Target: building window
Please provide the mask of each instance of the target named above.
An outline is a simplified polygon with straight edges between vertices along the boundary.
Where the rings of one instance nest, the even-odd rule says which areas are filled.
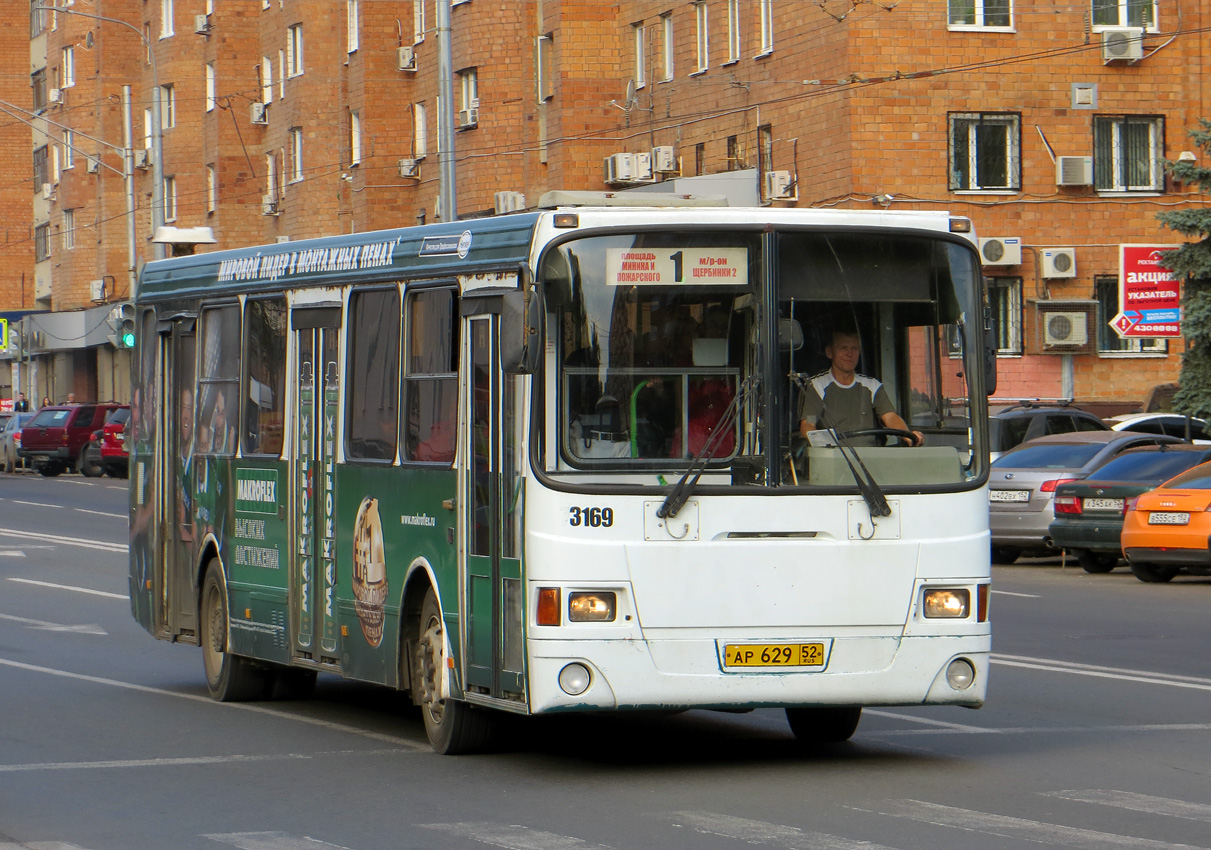
[[[49,159],[47,146],[43,145],[33,150],[33,176],[34,184],[33,188],[34,192],[40,192],[44,184],[50,183]]]
[[[950,131],[950,173],[949,188],[956,191],[977,190],[1016,190],[1020,188],[1020,116],[1016,114],[954,113],[949,115]]]
[[[460,71],[456,74],[459,89],[459,114],[457,123],[459,127],[466,128],[476,126],[478,122],[478,110],[479,104],[477,68],[471,68]]]
[[[211,214],[215,212],[217,207],[217,176],[215,167],[212,165],[207,165],[205,170],[206,184],[206,195],[207,213]]]
[[[694,146],[694,151],[695,175],[700,176],[706,174],[705,153],[705,143],[699,143]]]
[[[997,344],[997,353],[1003,355],[1020,355],[1022,351],[1022,278],[1006,278],[987,278],[987,286],[989,305],[991,310]]]
[[[52,182],[57,185],[60,181],[60,174],[61,170],[60,161],[60,153],[58,145],[51,145],[49,148],[51,156],[51,164]]]
[[[288,27],[287,33],[286,64],[288,78],[303,74],[303,32],[301,23]]]
[[[773,23],[773,0],[759,0],[760,46],[759,56],[767,55],[773,51],[774,40]]]
[[[1124,26],[1141,27],[1151,30],[1156,30],[1157,12],[1155,0],[1092,0],[1093,27],[1110,26]]]
[[[74,210],[64,210],[62,216],[62,242],[64,250],[70,250],[75,248],[75,235]]]
[[[536,91],[538,103],[551,100],[554,93],[553,56],[553,35],[549,33],[537,38],[536,52],[537,70],[537,82]]]
[[[46,0],[31,0],[30,7],[30,36],[33,38],[44,32],[47,28],[49,17],[49,13],[45,6]]]
[[[163,178],[164,218],[165,222],[174,222],[177,217],[177,190],[175,177],[169,176]]]
[[[160,38],[166,38],[174,35],[173,10],[174,12],[174,0],[161,0],[161,21]]]
[[[284,84],[287,75],[286,70],[286,54],[284,50],[278,50],[278,67],[279,71],[278,82],[278,94],[279,98],[285,98],[285,88]],[[269,68],[270,73],[268,78],[272,79],[272,68]]]
[[[270,153],[265,156],[266,174],[266,196],[275,201],[278,197],[276,158],[274,154]]]
[[[212,61],[205,66],[205,108],[207,112],[213,111],[216,106],[216,75],[215,66]]]
[[[170,129],[175,127],[175,86],[170,84],[160,86],[160,107],[161,113],[160,118],[162,130]]]
[[[360,114],[357,110],[350,113],[350,166],[356,166],[361,162],[362,156],[362,135]]]
[[[1098,303],[1096,324],[1098,350],[1100,354],[1166,354],[1168,350],[1168,341],[1164,339],[1122,339],[1108,324],[1120,313],[1120,288],[1118,276],[1101,275],[1094,278],[1095,294]]]
[[[257,70],[258,82],[261,93],[261,102],[265,105],[273,102],[273,81],[272,60],[268,57],[262,57],[261,63]]]
[[[726,171],[731,171],[744,170],[748,168],[746,144],[740,136],[733,135],[726,138],[727,163]]]
[[[150,151],[152,147],[153,126],[151,109],[149,108],[143,111],[144,122],[144,133],[143,135],[144,149]]]
[[[69,129],[64,129],[63,134],[63,169],[69,169],[74,167],[74,132]]]
[[[709,41],[708,8],[705,2],[694,3],[696,22],[696,53],[697,57],[696,70],[700,72],[707,70],[709,66]]]
[[[358,0],[347,0],[346,5],[347,43],[347,53],[351,53],[356,52],[359,48],[359,19]]]
[[[413,158],[422,159],[427,156],[427,111],[424,103],[415,103],[413,107],[413,144],[412,148]]]
[[[740,0],[727,0],[728,63],[735,62],[740,59],[741,47],[740,14]]]
[[[647,64],[646,53],[646,28],[642,23],[632,24],[634,51],[634,65],[633,74],[636,88],[642,88],[647,83],[646,68]]]
[[[67,88],[75,86],[74,47],[65,47],[62,51],[62,58],[60,68],[60,88]]]
[[[51,246],[50,225],[48,223],[35,226],[35,236],[34,240],[35,254],[35,262],[41,262],[47,260],[51,257]]]
[[[425,15],[425,4],[424,0],[413,0],[414,43],[418,44],[424,41],[426,28]]]
[[[674,40],[673,21],[671,12],[661,16],[661,45],[662,81],[673,80],[675,72],[674,53],[675,45]]]
[[[1007,28],[1012,27],[1012,7],[1011,0],[949,0],[949,26],[954,27]]]
[[[1163,151],[1164,147],[1164,118],[1157,116],[1114,116],[1094,118],[1094,156],[1095,188],[1100,191],[1121,192],[1161,192],[1164,187]]]
[[[290,151],[290,182],[300,181],[304,179],[303,164],[303,132],[301,128],[291,128],[289,133]]]
[[[45,67],[36,71],[31,74],[32,106],[34,111],[40,111],[46,108],[47,104],[47,91],[46,74]]]

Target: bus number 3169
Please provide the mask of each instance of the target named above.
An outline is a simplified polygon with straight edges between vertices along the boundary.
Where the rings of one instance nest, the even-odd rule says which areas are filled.
[[[589,527],[611,527],[613,522],[613,510],[609,507],[570,507],[570,513],[569,524],[574,527],[584,526]]]

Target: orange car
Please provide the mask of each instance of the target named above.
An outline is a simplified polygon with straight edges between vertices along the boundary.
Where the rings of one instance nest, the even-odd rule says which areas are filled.
[[[1184,568],[1194,575],[1211,575],[1211,461],[1194,467],[1176,476],[1155,489],[1126,502],[1121,541],[1122,549],[1134,575],[1144,582],[1167,582]]]

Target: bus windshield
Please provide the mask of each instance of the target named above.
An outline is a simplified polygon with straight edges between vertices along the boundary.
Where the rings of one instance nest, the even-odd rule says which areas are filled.
[[[982,429],[973,427],[967,401],[980,387],[980,297],[978,267],[969,248],[940,236],[871,230],[746,232],[701,229],[690,232],[660,230],[570,239],[549,250],[541,266],[548,318],[548,351],[555,351],[547,417],[546,470],[553,473],[642,473],[634,483],[658,484],[666,473],[678,475],[697,459],[707,467],[703,483],[846,489],[856,486],[843,450],[852,444],[879,483],[895,487],[967,486],[982,473],[988,447],[972,445]],[[848,423],[830,432],[814,420],[813,379],[830,371],[834,333],[850,334],[858,353],[855,373],[870,393],[855,409],[870,419],[863,429],[836,415],[825,420]],[[825,410],[843,410],[830,388],[822,401]],[[921,444],[898,452],[898,444]]]

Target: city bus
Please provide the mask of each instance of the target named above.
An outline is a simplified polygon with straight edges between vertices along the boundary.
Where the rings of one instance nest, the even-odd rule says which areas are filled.
[[[158,639],[200,646],[209,694],[217,700],[298,699],[310,695],[321,672],[408,692],[438,753],[483,749],[505,714],[783,708],[793,736],[810,744],[849,740],[865,706],[983,704],[990,653],[987,398],[995,382],[983,282],[970,221],[946,213],[735,208],[693,196],[550,193],[534,211],[212,252],[147,263],[139,278],[131,423],[131,601],[134,618]],[[861,338],[861,374],[875,376],[923,446],[890,428],[864,440],[828,425],[806,434],[798,427],[800,401],[837,325]]]

